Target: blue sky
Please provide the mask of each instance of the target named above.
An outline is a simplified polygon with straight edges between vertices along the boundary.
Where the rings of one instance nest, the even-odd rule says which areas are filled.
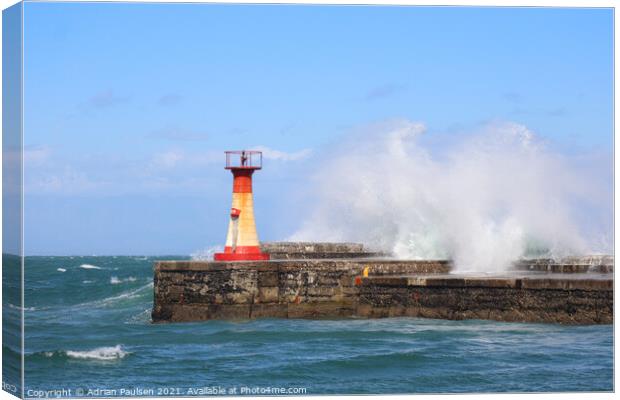
[[[611,157],[613,138],[613,15],[611,9],[463,8],[159,4],[31,3],[25,4],[25,230],[26,254],[186,254],[224,241],[230,197],[230,174],[223,170],[223,150],[258,147],[265,150],[265,169],[256,175],[256,214],[261,240],[279,240],[291,234],[305,214],[297,205],[296,190],[330,146],[357,127],[396,117],[425,123],[430,137],[451,137],[490,121],[505,120],[523,124],[564,153],[595,152]]]

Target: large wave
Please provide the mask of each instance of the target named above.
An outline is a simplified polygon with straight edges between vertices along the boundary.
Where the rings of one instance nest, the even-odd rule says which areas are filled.
[[[403,120],[396,120],[377,124],[356,132],[337,146],[321,160],[309,192],[313,205],[307,218],[289,240],[359,241],[392,253],[399,258],[452,258],[458,270],[496,271],[507,268],[513,260],[529,255],[560,257],[572,254],[609,251],[608,247],[598,245],[611,242],[608,227],[592,216],[611,217],[611,184],[602,177],[578,166],[574,158],[552,151],[525,126],[508,122],[492,122],[478,131],[466,135],[446,137],[422,146],[419,139],[425,130],[424,124]]]

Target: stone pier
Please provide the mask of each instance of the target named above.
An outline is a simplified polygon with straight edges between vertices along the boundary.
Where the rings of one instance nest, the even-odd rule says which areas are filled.
[[[164,261],[155,263],[153,322],[180,322],[216,319],[287,318],[371,318],[401,316],[453,319],[487,319],[524,322],[551,322],[573,324],[604,324],[613,322],[613,258],[578,258],[562,260],[521,260],[508,272],[500,274],[451,274],[451,262],[444,260],[396,260],[378,257],[376,252],[367,251],[355,244],[309,244],[279,243],[263,247],[281,255],[270,261],[244,262]],[[339,253],[339,257],[315,256],[312,252],[323,255]]]
[[[373,277],[365,279],[358,293],[358,301],[355,315],[370,318],[402,316],[448,319],[488,319],[502,321],[527,322],[548,322],[572,324],[613,324],[613,280],[610,274],[591,274],[584,276],[576,274],[523,274],[517,273],[497,276],[463,275],[425,275],[410,277]]]

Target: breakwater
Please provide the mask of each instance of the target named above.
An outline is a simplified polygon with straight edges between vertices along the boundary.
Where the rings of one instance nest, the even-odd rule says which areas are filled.
[[[452,274],[450,262],[445,260],[394,260],[386,258],[329,258],[305,254],[305,258],[289,259],[285,257],[270,261],[235,262],[167,261],[156,262],[154,268],[154,303],[152,315],[153,322],[177,322],[216,319],[246,319],[267,317],[286,318],[324,318],[408,316],[449,319],[490,319],[502,321],[537,322],[554,322],[572,324],[601,324],[613,322],[613,258],[602,258],[598,260],[579,258],[562,261],[520,260],[511,271],[501,274]],[[335,248],[323,243],[318,249],[327,253],[346,253],[348,248],[352,254],[370,253],[356,247]],[[287,244],[272,247],[285,254]],[[290,243],[297,254],[305,247]],[[306,253],[316,252],[316,246]]]

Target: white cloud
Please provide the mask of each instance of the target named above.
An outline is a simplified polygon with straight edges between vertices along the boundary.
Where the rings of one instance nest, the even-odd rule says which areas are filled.
[[[61,153],[53,152],[50,148],[38,146],[26,149],[23,154],[26,161],[25,188],[28,193],[40,193],[66,195],[116,193],[156,193],[169,191],[202,192],[222,179],[229,179],[223,171],[225,156],[223,150],[197,150],[188,148],[176,147],[167,148],[143,157],[132,158],[127,156],[98,154],[81,154],[77,157],[68,158]],[[310,155],[312,150],[306,149],[290,153],[283,152],[261,146],[256,149],[263,151],[266,158],[271,160],[290,161],[300,160]]]
[[[32,147],[24,150],[25,170],[25,189],[27,193],[68,195],[83,194],[131,193],[159,192],[174,190],[201,190],[210,184],[208,176],[212,166],[219,164],[223,165],[225,160],[223,151],[188,151],[173,148],[158,152],[144,158],[128,158],[115,155],[111,156],[82,154],[74,159],[68,159],[44,147]]]
[[[179,151],[172,150],[161,153],[155,154],[152,159],[151,166],[160,169],[170,169],[176,167],[178,163],[184,160],[186,156],[183,152]]]
[[[73,167],[66,165],[62,169],[42,174],[37,174],[33,177],[32,174],[26,174],[25,189],[26,193],[49,193],[69,195],[98,192],[110,187],[110,183],[102,181],[93,181],[85,172],[77,170]]]
[[[304,159],[308,157],[312,154],[312,149],[303,149],[299,151],[295,152],[285,152],[277,150],[264,146],[257,146],[251,149],[252,150],[261,151],[265,159],[281,161],[296,161]]]
[[[27,165],[40,165],[49,160],[51,153],[50,148],[45,146],[25,146],[24,150],[7,149],[3,149],[3,157],[6,163],[20,163],[23,161]]]
[[[177,168],[198,168],[214,164],[219,162],[223,165],[225,160],[224,156],[224,152],[212,151],[189,152],[177,149],[172,149],[163,152],[154,154],[148,164],[148,169],[152,168],[160,170],[171,170]]]
[[[45,146],[27,146],[24,148],[23,155],[24,163],[40,164],[44,163],[50,158],[51,152],[50,148]]]

